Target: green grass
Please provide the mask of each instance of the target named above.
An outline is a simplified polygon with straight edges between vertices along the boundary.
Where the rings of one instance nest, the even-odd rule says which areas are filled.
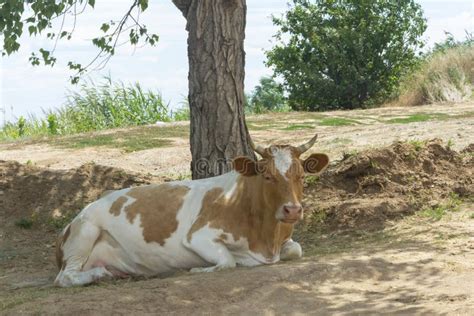
[[[421,122],[446,119],[449,115],[441,113],[432,113],[428,114],[424,113],[417,113],[407,117],[388,119],[390,120],[385,121],[386,123],[395,124],[406,124],[410,123]]]
[[[289,124],[288,126],[282,129],[283,130],[293,130],[310,129],[314,129],[314,125],[308,124]]]
[[[426,145],[426,141],[418,140],[409,140],[408,143],[413,146],[416,152],[418,152],[422,150]]]
[[[149,127],[139,128],[123,131],[118,131],[112,134],[99,135],[91,134],[67,137],[56,139],[52,144],[56,146],[68,148],[80,148],[101,146],[121,149],[127,152],[131,152],[154,148],[165,147],[170,146],[173,142],[168,138],[177,137],[184,137],[188,136],[188,126],[171,126],[169,127]]]
[[[251,122],[247,121],[247,126],[249,129],[250,130],[257,130],[255,131],[262,130],[266,130],[271,129],[280,128],[284,125],[283,124],[271,123],[263,123],[263,124],[259,122],[260,123]]]
[[[340,138],[338,137],[331,141],[333,142],[330,143],[341,144],[349,144],[353,142],[352,139],[348,138]]]
[[[344,151],[342,154],[342,161],[346,160],[352,157],[357,155],[359,153],[358,150],[354,149],[349,151]]]
[[[448,199],[439,205],[432,207],[428,207],[422,210],[420,214],[423,216],[435,221],[439,221],[450,212],[456,212],[460,210],[460,206],[462,201],[457,194],[451,193]]]
[[[131,152],[154,148],[169,146],[173,142],[169,139],[151,138],[144,139],[138,137],[118,138],[112,135],[92,135],[87,137],[73,137],[55,142],[55,145],[66,148],[76,148],[97,147],[101,146],[122,149],[126,152]]]
[[[320,122],[319,120],[318,125],[323,126],[342,126],[355,125],[360,124],[360,122],[356,120],[343,118],[339,117],[332,117],[330,118],[323,118]]]
[[[189,134],[189,127],[186,125],[179,125],[175,126],[155,126],[137,127],[124,130],[110,131],[106,133],[100,132],[81,133],[77,135],[34,138],[14,142],[18,146],[10,146],[9,149],[14,149],[20,146],[34,144],[46,144],[57,147],[64,148],[70,148],[103,147],[123,149],[126,152],[131,152],[154,148],[171,146],[173,142],[170,138],[187,137]]]
[[[315,175],[309,175],[305,177],[305,180],[304,180],[307,185],[311,186],[316,184],[319,180],[319,176]]]
[[[23,229],[30,229],[33,225],[33,221],[30,219],[22,218],[14,222],[15,226],[19,227]]]

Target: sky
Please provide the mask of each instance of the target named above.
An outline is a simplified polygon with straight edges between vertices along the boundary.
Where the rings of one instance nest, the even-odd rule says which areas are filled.
[[[28,61],[31,52],[40,48],[51,49],[54,44],[43,37],[22,36],[20,52],[7,57],[0,57],[0,126],[3,121],[2,107],[5,111],[5,117],[7,121],[31,114],[41,117],[45,110],[61,107],[65,103],[67,91],[77,91],[78,87],[70,84],[69,79],[71,72],[66,65],[69,60],[85,63],[93,59],[98,49],[91,44],[91,39],[96,36],[102,23],[119,19],[130,6],[131,0],[98,0],[94,10],[88,9],[78,17],[73,38],[69,41],[59,41],[55,55],[58,61],[54,67],[45,66],[33,67]],[[187,76],[188,72],[187,51],[187,34],[185,30],[185,19],[170,0],[150,0],[148,9],[141,15],[140,21],[147,26],[150,33],[156,33],[161,37],[156,47],[144,47],[135,49],[129,45],[120,47],[104,69],[94,72],[89,75],[92,80],[99,81],[105,76],[110,75],[114,81],[122,81],[124,84],[138,82],[145,88],[160,92],[171,108],[180,107],[187,94]],[[273,73],[264,65],[265,51],[272,47],[272,37],[277,31],[271,20],[271,14],[279,16],[288,8],[287,0],[247,0],[247,20],[245,45],[246,57],[245,74],[245,90],[250,93],[258,83],[259,78]],[[456,39],[464,39],[466,30],[474,33],[474,0],[419,0],[428,21],[428,28],[424,36],[428,48],[445,38],[445,31],[452,33]]]

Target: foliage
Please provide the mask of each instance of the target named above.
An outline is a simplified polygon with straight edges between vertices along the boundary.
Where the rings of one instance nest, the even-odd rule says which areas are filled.
[[[105,78],[104,82],[97,84],[91,81],[83,83],[80,87],[79,92],[69,92],[66,105],[59,109],[49,112],[46,119],[39,119],[33,116],[28,119],[20,117],[17,123],[7,123],[0,131],[0,139],[13,139],[26,136],[64,135],[103,129],[130,126],[134,126],[154,123],[158,121],[171,121],[168,105],[163,102],[160,94],[152,91],[144,91],[138,83],[126,86],[122,83],[113,83],[110,78]]]
[[[55,47],[60,39],[71,40],[75,28],[77,15],[85,11],[87,7],[94,8],[96,0],[70,0],[36,1],[1,0],[0,5],[0,32],[3,38],[2,55],[9,55],[19,50],[20,46],[20,37],[27,30],[30,36],[36,36],[46,33],[46,38],[55,42],[52,50],[40,48],[38,52],[32,52],[29,60],[32,65],[53,65],[57,62],[54,56]],[[159,41],[157,34],[150,34],[145,26],[138,21],[139,14],[148,8],[148,0],[133,0],[131,6],[121,19],[103,23],[98,31],[103,35],[91,39],[92,44],[98,48],[99,52],[89,65],[85,66],[73,61],[68,62],[69,68],[76,72],[71,78],[72,83],[77,83],[80,76],[91,66],[95,64],[98,68],[102,67],[115,52],[115,48],[122,33],[127,32],[130,44],[137,45],[142,40],[145,44],[154,45]],[[72,19],[70,26],[67,30],[66,17]],[[57,19],[60,25],[57,31],[53,22]]]
[[[371,105],[387,98],[398,85],[400,76],[416,63],[416,51],[424,45],[420,38],[426,28],[426,22],[420,5],[413,0],[402,0],[398,1],[380,0],[373,1],[363,0],[317,0],[313,1],[303,0],[293,0],[293,5],[283,18],[274,17],[273,22],[281,29],[275,36],[277,43],[267,54],[267,65],[273,66],[275,73],[284,77],[284,85],[289,94],[289,105],[295,110],[322,110],[342,108],[349,109]]]
[[[22,137],[25,133],[25,131],[26,119],[22,116],[21,115],[18,121],[18,131],[19,137]]]
[[[273,78],[269,77],[262,77],[259,81],[259,85],[256,86],[250,97],[248,105],[249,112],[260,114],[268,111],[277,112],[287,111],[286,98],[284,95],[282,85],[276,82]]]
[[[66,106],[58,112],[64,123],[60,123],[63,134],[67,134],[118,127],[149,124],[158,121],[170,121],[168,106],[164,103],[160,94],[152,91],[144,91],[137,82],[133,85],[125,86],[122,82],[113,83],[110,78],[106,78],[104,83],[97,85],[92,82],[82,84],[79,92],[73,92],[68,96]],[[69,132],[64,129],[70,128]]]
[[[468,32],[466,32],[466,36],[464,40],[460,41],[455,39],[452,33],[448,32],[444,32],[446,37],[444,41],[439,43],[435,43],[433,49],[429,52],[428,56],[429,55],[435,54],[441,52],[445,52],[450,49],[460,47],[474,47],[474,37],[472,33]]]
[[[474,40],[472,34],[468,33],[464,41],[457,41],[448,33],[446,40],[440,43],[435,44],[434,48],[424,56],[424,58],[417,68],[411,73],[404,76],[402,82],[399,94],[393,103],[397,105],[406,106],[445,102],[461,102],[469,99],[473,97],[474,85]]]
[[[54,135],[58,134],[58,126],[56,114],[52,113],[51,113],[47,116],[48,128],[49,134]]]
[[[187,101],[187,97],[181,104],[181,107],[174,111],[172,111],[171,116],[174,121],[189,121],[190,119],[190,109],[188,99]]]

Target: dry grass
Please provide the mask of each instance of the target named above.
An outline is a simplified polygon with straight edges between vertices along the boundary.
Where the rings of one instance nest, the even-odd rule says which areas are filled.
[[[442,52],[435,53],[422,64],[418,70],[404,80],[399,98],[390,105],[409,106],[447,102],[462,102],[472,98],[474,89],[474,47],[468,47],[462,46],[460,47],[452,48]]]

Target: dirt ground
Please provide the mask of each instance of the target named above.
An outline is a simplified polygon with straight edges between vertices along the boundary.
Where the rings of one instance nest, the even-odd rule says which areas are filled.
[[[321,127],[318,151],[329,152],[334,163],[321,177],[307,177],[305,187],[305,218],[297,227],[294,238],[302,244],[305,256],[302,260],[255,268],[241,268],[209,274],[191,274],[185,271],[157,278],[108,281],[87,287],[64,289],[51,287],[57,270],[54,264],[54,243],[58,229],[70,220],[83,206],[109,190],[167,180],[189,165],[186,139],[175,139],[175,146],[128,153],[115,149],[67,149],[37,145],[0,144],[0,315],[29,314],[134,314],[218,315],[225,314],[251,314],[274,315],[330,314],[347,315],[362,314],[473,315],[474,311],[474,127],[473,118],[465,115],[474,111],[473,103],[456,106],[429,106],[406,109],[391,108],[345,112],[333,112],[333,116],[349,116],[375,120],[383,115],[397,116],[409,112],[443,113],[452,116],[448,119],[402,124],[371,123],[366,125]],[[300,142],[311,134],[309,130],[255,130],[251,133],[259,142]],[[265,116],[254,118],[254,122],[275,120],[304,121],[296,115],[289,117]],[[172,172],[164,167],[168,163],[173,166]],[[336,139],[351,139],[343,143]]]

